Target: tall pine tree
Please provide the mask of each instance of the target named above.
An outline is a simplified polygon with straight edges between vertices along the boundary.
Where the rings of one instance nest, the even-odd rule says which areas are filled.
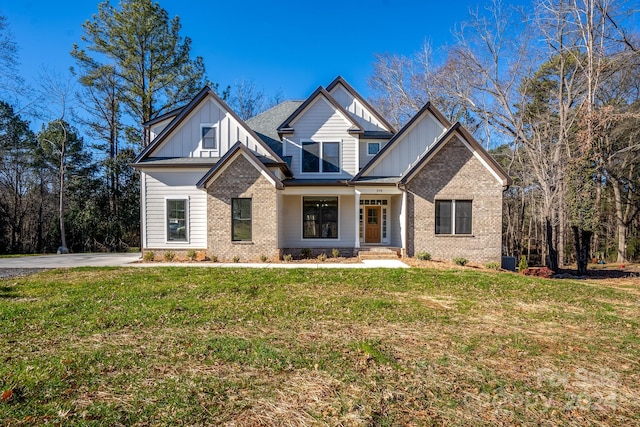
[[[116,9],[108,0],[99,5],[98,14],[83,24],[84,32],[82,39],[85,44],[84,49],[75,44],[71,53],[76,60],[82,75],[80,81],[85,86],[91,84],[92,76],[101,76],[96,70],[107,65],[113,67],[117,79],[119,97],[131,120],[125,131],[130,142],[141,141],[144,148],[149,142],[147,136],[139,133],[140,124],[165,113],[189,101],[205,83],[204,63],[201,57],[190,59],[191,39],[180,36],[180,17],[169,18],[168,12],[150,0],[122,0]]]

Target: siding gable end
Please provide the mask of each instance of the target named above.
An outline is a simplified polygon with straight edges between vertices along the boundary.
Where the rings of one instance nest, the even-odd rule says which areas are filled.
[[[209,88],[205,87],[189,104],[180,110],[180,112],[138,156],[134,161],[134,165],[149,157],[222,157],[235,142],[239,141],[257,154],[282,163],[282,159],[263,141]],[[203,124],[215,126],[218,145],[218,151],[202,149],[200,145],[201,135],[201,128]]]
[[[394,133],[396,132],[393,126],[372,106],[344,79],[338,75],[327,87],[327,91],[338,100],[341,106],[347,110],[360,124],[364,126],[366,131],[380,131]]]
[[[416,164],[424,155],[439,139],[447,129],[445,125],[439,121],[435,115],[428,111],[424,111],[418,120],[413,123],[396,139],[388,143],[389,149],[380,152],[381,156],[373,159],[367,169],[362,175],[372,177],[394,176],[397,177],[402,176]]]

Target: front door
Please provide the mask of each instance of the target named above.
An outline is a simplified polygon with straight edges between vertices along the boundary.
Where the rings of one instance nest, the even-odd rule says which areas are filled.
[[[365,243],[380,243],[381,215],[381,206],[367,206],[365,209]]]

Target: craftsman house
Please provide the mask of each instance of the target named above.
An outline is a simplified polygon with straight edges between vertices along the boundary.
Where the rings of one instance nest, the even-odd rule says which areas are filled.
[[[452,124],[429,102],[401,130],[396,130],[342,78],[338,77],[326,87],[319,87],[305,101],[286,101],[247,121],[242,120],[207,86],[188,105],[143,124],[150,142],[132,164],[141,174],[141,238],[143,251],[184,253],[190,250],[203,250],[224,262],[236,257],[243,261],[257,260],[263,255],[273,260],[289,253],[295,256],[307,250],[314,255],[336,249],[349,256],[365,250],[389,248],[406,257],[427,250],[434,258],[447,259],[462,257],[478,262],[501,261],[502,191],[510,182],[509,177],[493,159],[459,123]]]

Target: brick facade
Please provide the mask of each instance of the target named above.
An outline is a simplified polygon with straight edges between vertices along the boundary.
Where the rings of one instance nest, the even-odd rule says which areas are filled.
[[[232,261],[234,257],[238,257],[241,262],[258,261],[262,255],[272,260],[278,259],[281,255],[278,247],[277,202],[276,189],[272,183],[242,155],[238,155],[207,188],[207,251],[209,256],[217,256],[222,263]],[[252,198],[252,242],[232,242],[231,202],[232,198]]]
[[[458,137],[454,136],[406,186],[408,192],[407,241],[407,255],[411,256],[424,251],[428,252],[436,259],[452,259],[456,257],[463,257],[475,262],[499,262],[501,258],[502,232],[502,186],[491,173],[473,154]],[[472,200],[472,235],[435,235],[435,200],[457,200]]]

